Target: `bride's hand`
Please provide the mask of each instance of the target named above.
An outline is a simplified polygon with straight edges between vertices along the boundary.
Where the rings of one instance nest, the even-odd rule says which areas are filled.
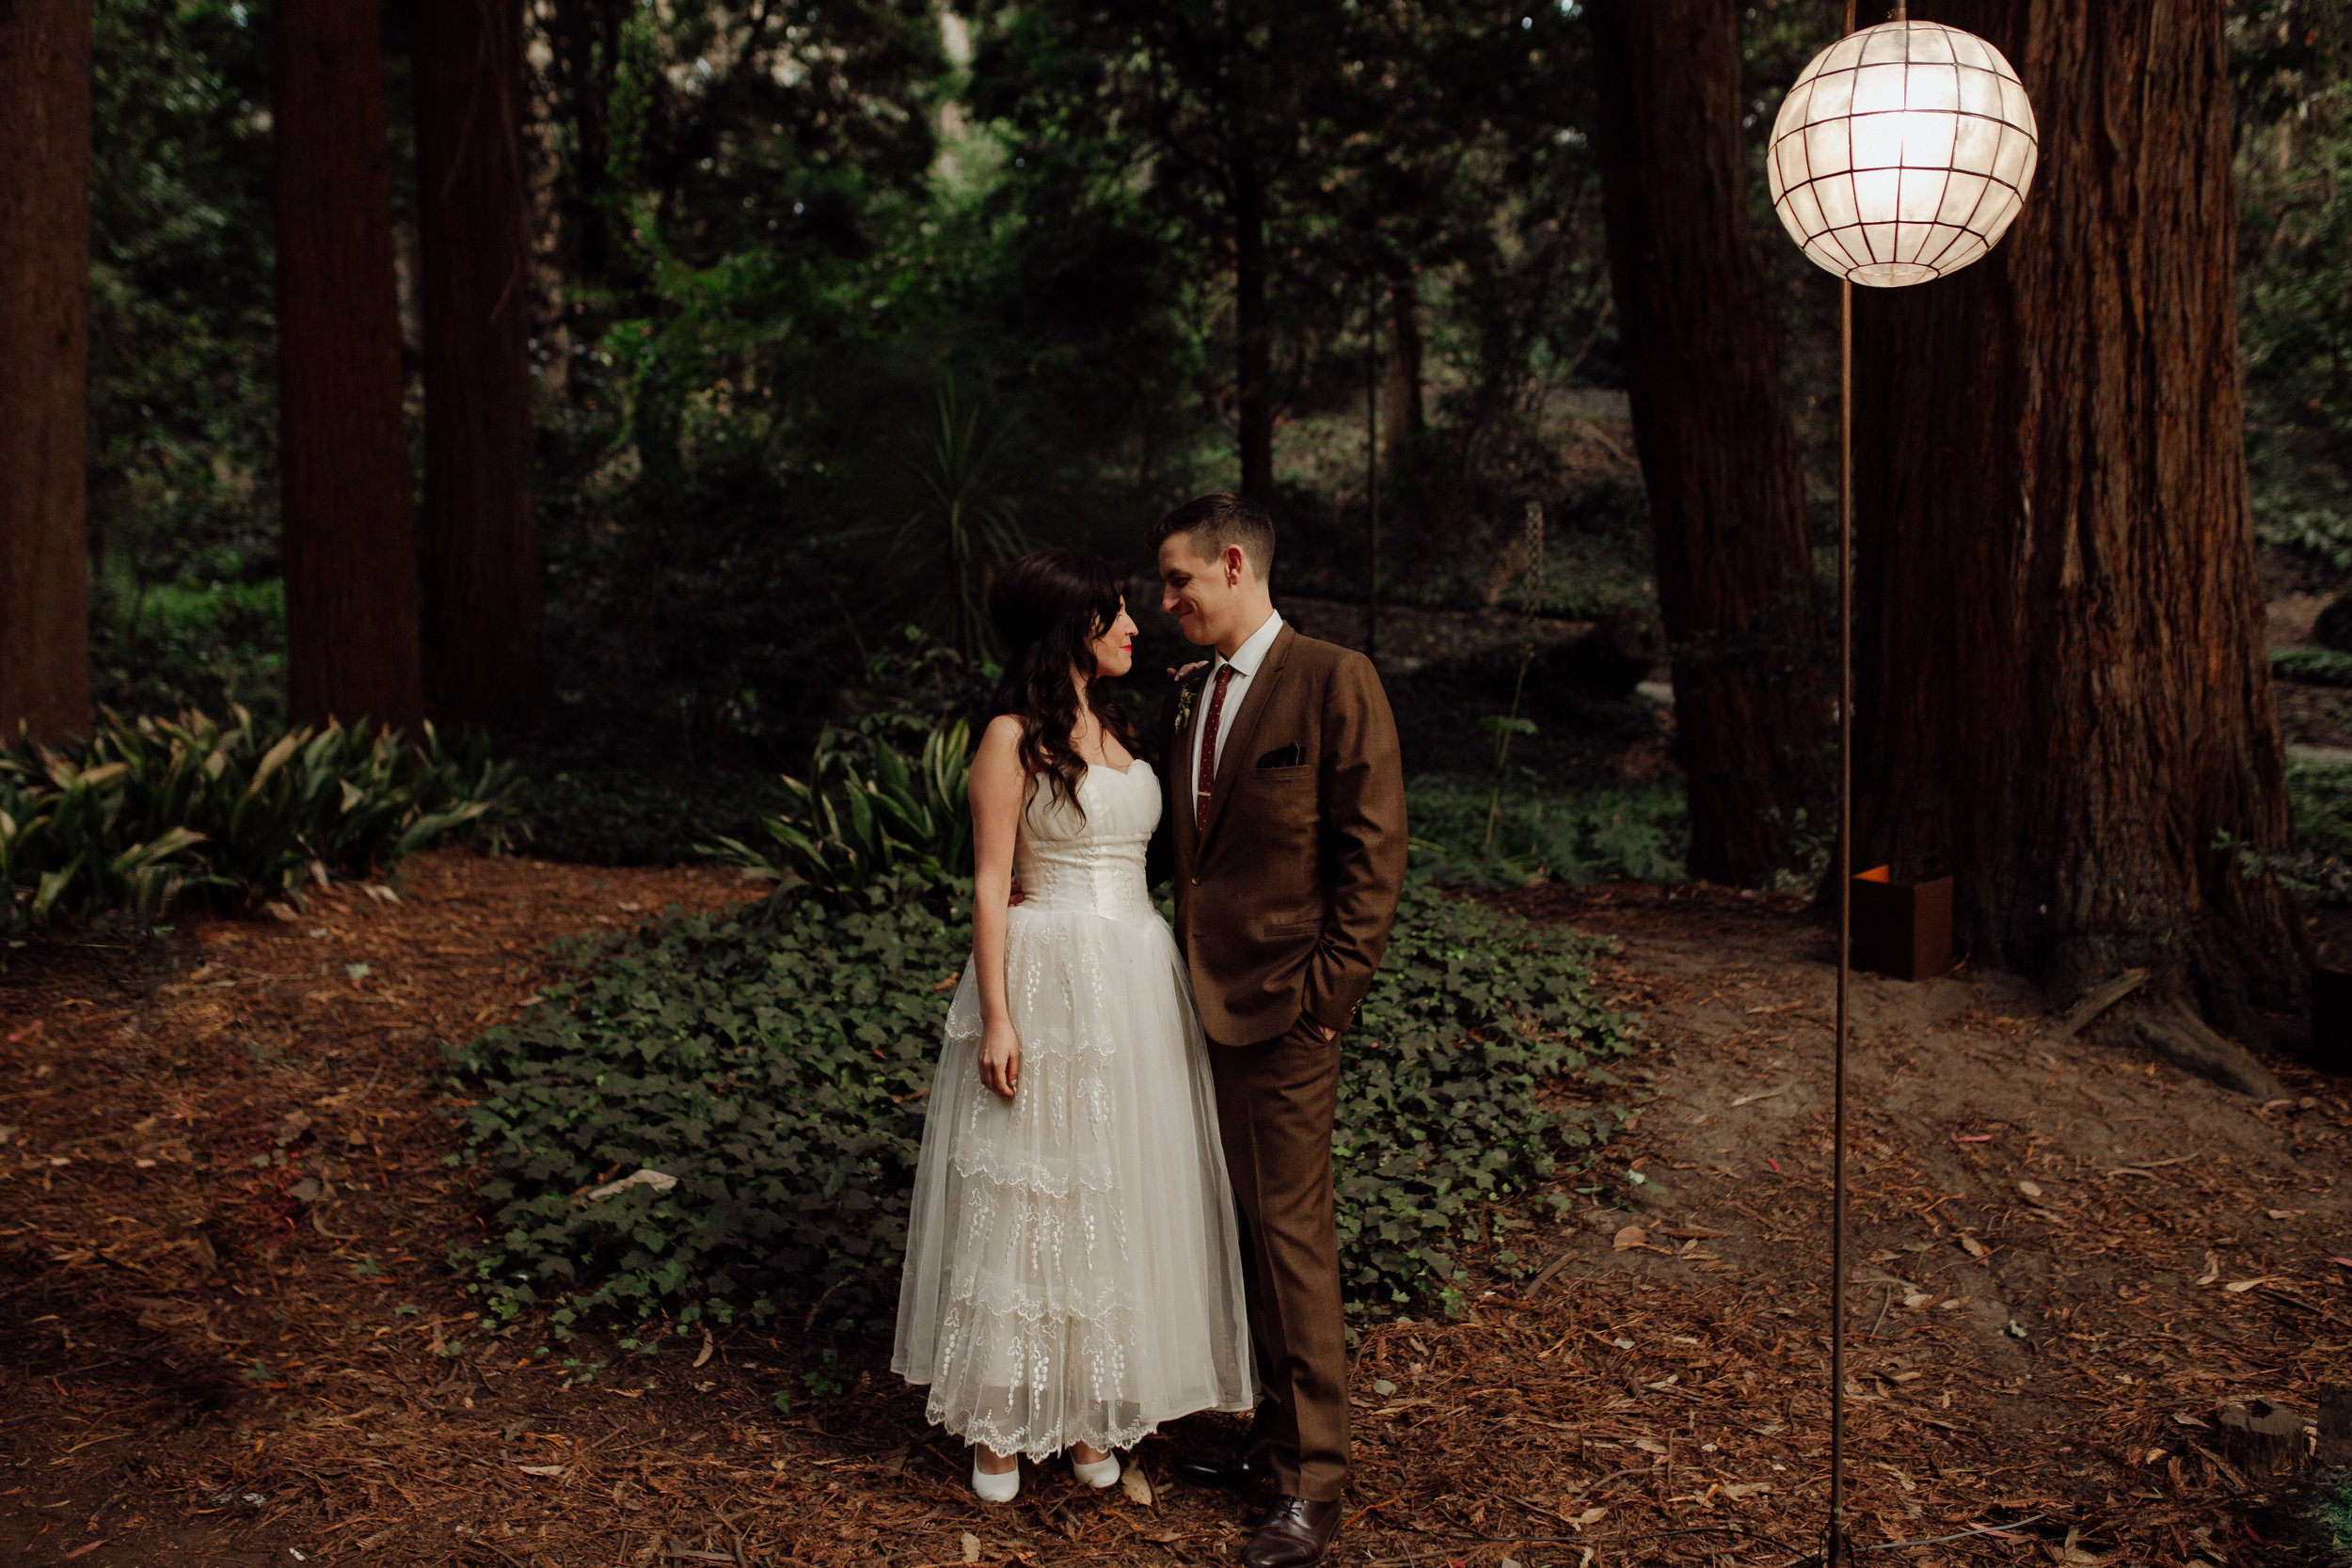
[[[1014,1097],[1020,1073],[1021,1049],[1016,1032],[1008,1021],[987,1025],[979,1049],[979,1070],[984,1084],[993,1092],[1009,1101]]]

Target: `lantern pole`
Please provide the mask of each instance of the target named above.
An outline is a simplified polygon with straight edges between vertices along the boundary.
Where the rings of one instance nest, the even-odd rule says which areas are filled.
[[[1822,1561],[1831,1568],[1853,1560],[1845,1508],[1847,1204],[1846,1169],[1849,1012],[1851,929],[1853,664],[1851,565],[1852,524],[1852,425],[1853,284],[1850,273],[1840,278],[1840,382],[1837,573],[1839,654],[1837,881],[1838,934],[1835,989],[1832,1240],[1831,1464],[1829,1514]],[[1844,0],[1844,34],[1855,32],[1855,0]],[[1890,20],[1905,20],[1906,6],[1898,0]]]

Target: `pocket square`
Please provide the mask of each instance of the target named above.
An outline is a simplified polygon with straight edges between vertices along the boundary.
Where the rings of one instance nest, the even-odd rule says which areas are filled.
[[[1267,752],[1258,759],[1255,766],[1259,768],[1272,768],[1305,766],[1306,758],[1303,743],[1295,742]]]

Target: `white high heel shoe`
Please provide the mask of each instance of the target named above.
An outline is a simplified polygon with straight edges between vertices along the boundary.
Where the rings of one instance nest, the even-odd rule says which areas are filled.
[[[1020,1487],[1020,1470],[1017,1457],[1015,1466],[1009,1471],[993,1473],[982,1470],[979,1465],[978,1449],[975,1448],[971,1481],[974,1492],[982,1502],[1007,1503],[1016,1499]]]
[[[1073,1473],[1081,1483],[1095,1489],[1104,1489],[1115,1484],[1120,1481],[1121,1474],[1120,1462],[1115,1450],[1100,1461],[1091,1463],[1080,1461],[1073,1456],[1072,1462]]]

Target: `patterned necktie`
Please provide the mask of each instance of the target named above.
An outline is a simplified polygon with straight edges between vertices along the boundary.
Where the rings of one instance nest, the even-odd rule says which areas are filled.
[[[1234,668],[1228,662],[1217,669],[1214,693],[1203,723],[1201,745],[1197,765],[1197,790],[1196,823],[1197,832],[1205,833],[1216,767],[1216,744],[1222,708]]]

